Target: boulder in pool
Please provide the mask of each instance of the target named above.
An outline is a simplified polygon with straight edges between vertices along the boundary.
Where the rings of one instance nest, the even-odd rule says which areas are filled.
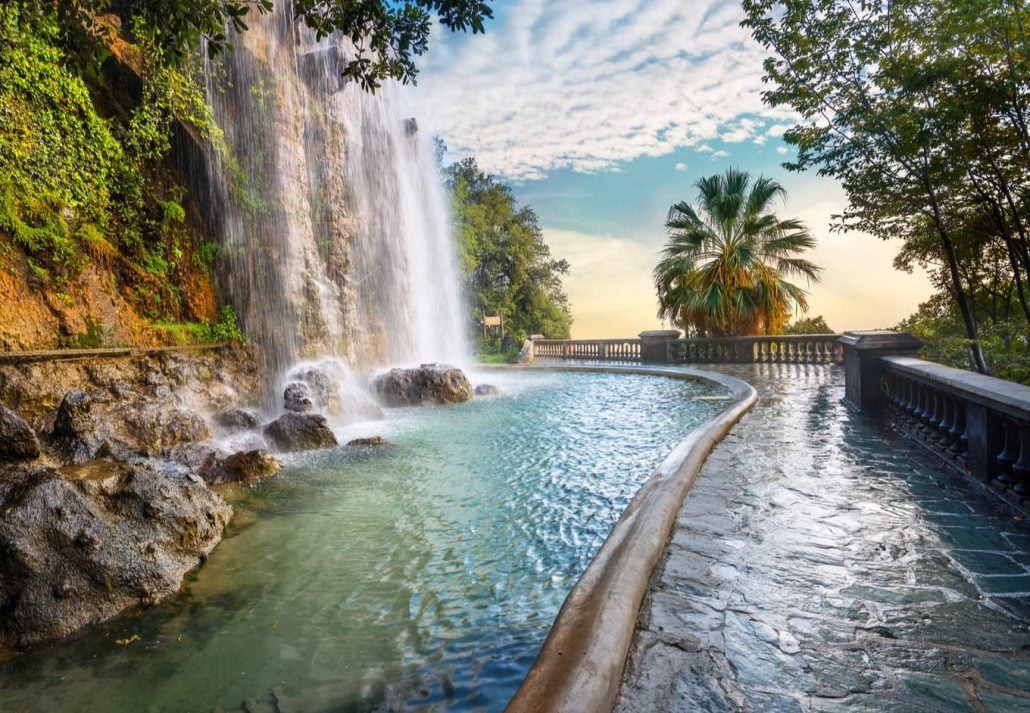
[[[49,467],[10,467],[0,478],[0,608],[0,644],[14,649],[65,636],[85,626],[108,620],[124,611],[154,604],[178,592],[185,574],[197,566],[218,543],[233,510],[190,469],[170,462],[139,459],[131,463],[92,461],[90,478],[74,480]]]
[[[282,463],[266,450],[260,449],[238,452],[217,461],[200,472],[207,483],[211,484],[240,483],[254,483],[277,474],[283,469]]]
[[[281,452],[289,452],[327,448],[339,445],[325,417],[314,414],[287,412],[264,428],[265,437]]]
[[[283,408],[288,412],[301,413],[308,413],[312,411],[314,406],[311,396],[310,390],[307,384],[303,382],[292,382],[285,387],[283,396],[284,402]]]
[[[476,386],[474,392],[476,396],[499,395],[503,392],[499,387],[489,384],[481,384]]]
[[[345,445],[351,447],[380,447],[388,445],[388,441],[381,436],[376,436],[357,438],[350,441]]]
[[[439,364],[424,364],[416,368],[396,368],[374,377],[371,385],[378,398],[385,404],[390,407],[453,404],[471,400],[473,396],[473,389],[467,377],[461,370],[449,365]]]
[[[33,429],[15,412],[0,405],[0,461],[15,461],[32,460],[40,456],[40,443]]]

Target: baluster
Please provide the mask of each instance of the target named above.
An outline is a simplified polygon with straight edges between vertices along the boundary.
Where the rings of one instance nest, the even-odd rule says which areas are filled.
[[[917,385],[912,380],[906,380],[906,384],[908,392],[908,397],[905,408],[909,416],[909,421],[914,423],[915,414],[918,412],[918,396]]]
[[[1020,440],[1018,430],[1008,419],[1003,419],[1004,439],[1004,445],[1002,451],[997,455],[998,471],[996,481],[1002,488],[1007,488],[1015,482],[1011,472],[1011,467],[1020,457]]]
[[[952,397],[944,394],[943,399],[944,402],[942,419],[938,426],[938,430],[940,434],[939,442],[946,450],[950,442],[951,437],[950,435],[951,431],[954,426],[955,414],[957,403]]]
[[[925,434],[929,434],[930,430],[929,425],[931,415],[933,415],[933,394],[927,386],[920,385],[920,390],[923,398],[922,403],[923,409],[915,415],[919,418],[919,430]]]
[[[947,406],[947,396],[940,392],[935,392],[934,405],[934,409],[929,426],[930,426],[929,436],[932,442],[938,443],[943,441],[945,437],[942,428],[944,422],[946,418]]]
[[[910,405],[912,397],[912,385],[909,380],[899,376],[898,380],[897,422],[900,428],[906,435],[911,433],[914,423],[910,410]]]
[[[1015,482],[1012,493],[1021,499],[1026,499],[1030,491],[1030,443],[1030,425],[1022,422],[1013,424],[1019,433],[1019,444],[1020,454],[1018,459],[1011,467]]]
[[[959,399],[955,399],[954,404],[954,416],[952,426],[948,433],[951,444],[948,450],[957,456],[961,456],[964,452],[961,438],[965,431],[965,403]]]

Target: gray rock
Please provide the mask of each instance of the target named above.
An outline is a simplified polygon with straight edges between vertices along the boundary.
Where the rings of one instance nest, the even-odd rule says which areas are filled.
[[[288,412],[265,427],[264,434],[279,451],[288,452],[326,448],[339,445],[324,416],[319,415]]]
[[[378,447],[388,445],[388,442],[381,436],[374,436],[370,437],[358,438],[350,441],[345,445],[349,446],[355,446]]]
[[[58,409],[51,435],[52,442],[61,459],[72,464],[81,464],[95,457],[107,439],[100,429],[92,414],[94,398],[82,390],[73,390],[66,393]]]
[[[0,612],[0,643],[9,647],[21,647],[67,635],[87,625],[105,621],[126,610],[157,603],[178,591],[184,575],[199,564],[219,541],[233,510],[189,469],[164,461],[139,460],[132,463],[92,463],[108,470],[81,480],[71,480],[49,467],[9,470],[0,481]]]
[[[308,390],[307,395],[317,411],[336,415],[340,414],[342,407],[339,386],[334,378],[324,370],[315,366],[311,366],[291,372],[290,378],[294,378],[306,385]]]
[[[230,432],[237,432],[249,430],[256,428],[260,423],[260,417],[256,412],[250,409],[236,407],[219,412],[213,418],[216,425]]]
[[[202,477],[210,484],[237,483],[252,483],[277,474],[283,469],[282,463],[264,449],[257,449],[243,452],[239,452],[219,460],[201,471]]]
[[[396,368],[373,378],[371,386],[378,397],[385,405],[393,407],[458,403],[470,400],[474,395],[470,382],[462,371],[452,366],[440,364],[424,364],[416,368],[405,369]]]
[[[475,387],[475,395],[479,396],[492,395],[499,395],[503,392],[499,387],[489,384],[480,384]]]
[[[284,394],[284,410],[297,413],[310,413],[313,409],[313,404],[308,385],[303,382],[292,382],[285,387]]]
[[[132,403],[119,410],[113,417],[121,416],[123,423],[118,425],[123,429],[125,440],[136,446],[140,451],[149,456],[166,455],[177,446],[207,440],[213,435],[205,420],[193,410],[162,404],[146,404]]]
[[[33,429],[15,412],[0,405],[0,461],[10,461],[31,460],[40,456],[40,444]]]
[[[179,463],[195,470],[202,475],[205,470],[216,466],[219,461],[228,456],[228,452],[217,446],[209,443],[189,443],[173,447],[169,453],[169,458]]]

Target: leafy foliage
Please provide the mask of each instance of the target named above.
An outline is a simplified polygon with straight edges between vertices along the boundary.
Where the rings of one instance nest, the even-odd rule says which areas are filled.
[[[142,103],[129,109],[111,100],[103,75],[77,62],[57,20],[52,15],[35,13],[16,4],[0,5],[0,233],[23,250],[26,266],[42,288],[56,293],[90,261],[103,268],[141,315],[154,321],[209,316],[192,314],[182,291],[210,268],[201,242],[186,220],[181,191],[162,166],[175,120],[214,140],[218,135],[190,66],[173,67],[150,58],[147,36],[138,37],[143,49]]]
[[[806,292],[785,278],[798,276],[817,281],[820,268],[796,255],[815,246],[815,242],[805,226],[797,219],[781,219],[772,212],[773,200],[785,197],[785,191],[777,182],[761,176],[753,181],[748,173],[729,168],[724,174],[702,178],[695,184],[698,190],[697,207],[682,201],[671,207],[666,225],[670,238],[653,273],[659,301],[658,317],[670,319],[689,333],[704,336],[725,336],[781,333],[794,307],[807,311]]]
[[[926,343],[919,355],[924,359],[964,369],[974,369],[968,339],[964,333],[962,321],[954,302],[946,293],[939,293],[921,305],[915,313],[898,324],[895,329],[912,333]],[[992,367],[992,375],[1030,385],[1030,354],[1027,349],[1026,324],[1020,316],[1014,319],[999,319],[985,323],[980,335],[980,340],[985,358]]]
[[[365,89],[374,90],[388,77],[411,83],[417,73],[415,59],[426,51],[431,31],[431,16],[436,13],[442,25],[453,31],[484,32],[484,22],[493,15],[488,0],[293,0],[292,9],[294,20],[308,27],[320,39],[339,31],[353,39],[358,53],[344,70],[345,75],[359,82]],[[65,34],[94,62],[103,52],[104,41],[117,32],[121,22],[110,22],[111,13],[120,12],[130,35],[152,34],[161,58],[180,65],[203,40],[211,57],[231,48],[232,34],[247,31],[250,13],[268,13],[274,8],[272,0],[79,0],[75,2],[55,2],[51,0],[8,0],[11,4],[29,9],[37,14],[53,14]],[[92,46],[83,45],[83,33],[95,40]]]
[[[983,373],[989,369],[979,344],[977,296],[983,296],[980,262],[1001,255],[1000,270],[988,279],[1013,284],[1011,293],[1029,326],[1030,310],[1024,288],[1030,275],[1026,213],[1030,187],[1030,46],[1026,29],[1030,11],[1016,0],[897,0],[893,2],[852,3],[847,0],[797,0],[782,4],[773,0],[744,0],[746,23],[757,40],[774,54],[765,61],[766,78],[773,86],[764,96],[769,104],[793,108],[802,121],[784,135],[799,151],[793,169],[817,168],[821,174],[839,179],[849,198],[849,209],[838,218],[838,228],[858,228],[883,238],[903,238],[909,260],[934,264],[938,287],[955,301],[975,367]]]
[[[225,305],[221,308],[219,322],[210,327],[210,340],[214,342],[242,342],[246,341],[246,336],[239,325],[236,313],[231,305]]]
[[[551,338],[568,338],[572,321],[567,297],[560,279],[570,269],[567,261],[553,258],[540,230],[536,214],[528,207],[519,207],[510,187],[497,179],[480,171],[473,157],[448,166],[444,171],[445,180],[452,193],[453,211],[462,270],[477,321],[485,315],[503,315],[506,331],[520,341],[528,335],[538,333]]]
[[[798,319],[790,324],[784,329],[783,334],[790,335],[834,334],[835,333],[827,323],[822,315]]]

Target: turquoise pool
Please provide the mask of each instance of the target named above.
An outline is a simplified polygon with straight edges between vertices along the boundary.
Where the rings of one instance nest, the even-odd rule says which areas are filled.
[[[296,457],[281,476],[231,496],[238,511],[227,537],[174,602],[137,617],[124,618],[68,641],[30,651],[0,664],[0,712],[236,711],[248,700],[254,710],[288,709],[302,712],[396,710],[500,710],[512,695],[531,664],[562,601],[642,482],[682,436],[726,406],[726,392],[708,383],[638,375],[535,372],[486,376],[506,393],[450,408],[396,410],[386,420],[350,431],[345,436],[381,433],[393,444],[383,449],[343,448]]]

